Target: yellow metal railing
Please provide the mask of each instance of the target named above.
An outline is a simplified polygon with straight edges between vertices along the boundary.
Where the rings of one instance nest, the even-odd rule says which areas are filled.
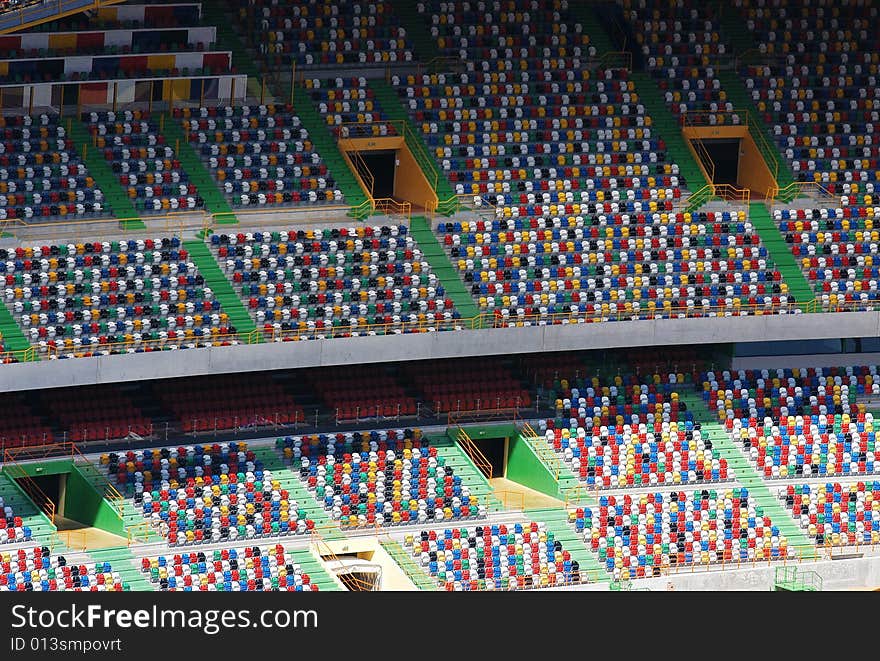
[[[701,139],[692,139],[687,141],[694,157],[703,170],[707,180],[711,185],[714,181],[715,175],[715,166],[714,161],[703,143]]]
[[[46,494],[18,462],[16,458],[22,453],[18,451],[7,449],[4,450],[2,471],[12,480],[16,482],[32,501],[47,517],[51,523],[55,526],[56,503],[50,498]]]
[[[74,529],[61,531],[57,530],[52,532],[49,539],[49,544],[50,550],[54,552],[57,549],[84,552],[88,550],[88,532],[81,529]]]
[[[453,56],[438,56],[423,64],[419,63],[416,67],[416,75],[421,76],[425,74],[430,74],[450,72],[454,72],[455,70],[464,68],[466,64],[461,58]],[[390,82],[390,72],[387,78]]]
[[[406,201],[398,201],[392,198],[377,198],[373,200],[373,206],[374,210],[379,211],[389,216],[396,216],[405,218],[408,222],[411,218],[412,212],[412,206],[410,202]]]
[[[318,526],[308,531],[314,548],[314,553],[324,561],[334,562],[341,566],[340,559],[321,533]],[[374,584],[349,574],[348,579],[355,588],[355,591],[374,591]],[[332,575],[341,582],[338,571],[329,570],[328,573]],[[329,532],[331,529],[335,532],[339,530],[334,526],[328,526],[324,529]]]
[[[789,202],[794,199],[805,195],[821,199],[828,200],[834,197],[827,188],[816,182],[807,182],[795,181],[782,188],[775,186],[768,189],[765,200],[771,205],[780,202]]]
[[[373,175],[359,151],[346,152],[346,155],[350,161],[355,176],[359,179],[362,186],[369,197],[373,198],[375,180]]]
[[[505,510],[514,510],[525,511],[525,496],[523,492],[506,490],[493,491],[493,495],[497,497],[501,502]]]
[[[154,530],[149,521],[145,520],[126,527],[127,541],[127,545],[130,546],[133,544],[146,543],[150,541],[150,537]]]
[[[457,439],[462,448],[474,462],[477,467],[488,479],[492,479],[493,475],[493,468],[491,463],[485,455],[462,427],[459,426]]]
[[[695,306],[675,309],[670,305],[649,305],[636,310],[599,310],[589,313],[565,313],[505,316],[500,313],[482,313],[473,317],[463,317],[455,320],[433,321],[422,319],[415,322],[403,322],[387,324],[366,324],[312,328],[304,324],[294,329],[257,328],[249,333],[214,334],[197,338],[190,329],[181,336],[173,339],[109,342],[76,350],[71,343],[46,347],[46,354],[50,359],[61,356],[84,357],[103,350],[112,353],[123,353],[136,348],[151,348],[155,350],[193,344],[203,347],[211,346],[216,347],[234,344],[256,344],[266,342],[299,341],[319,337],[327,338],[350,337],[363,334],[393,334],[401,332],[426,332],[430,330],[464,330],[578,323],[597,323],[637,319],[646,320],[673,318],[700,318],[714,316],[754,316],[801,312],[807,313],[855,311],[878,307],[874,302],[849,301],[823,306],[819,298],[808,302],[761,305],[742,304],[735,301],[730,306]],[[490,407],[479,413],[486,414],[496,410]]]
[[[768,142],[763,129],[749,109],[735,109],[731,111],[705,111],[689,110],[682,113],[681,122],[684,127],[697,127],[710,125],[723,126],[745,126],[748,130],[772,175],[774,181],[778,179],[779,160],[778,153]]]

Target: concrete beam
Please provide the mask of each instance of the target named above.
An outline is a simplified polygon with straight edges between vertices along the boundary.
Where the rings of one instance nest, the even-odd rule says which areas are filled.
[[[827,314],[774,315],[743,317],[642,320],[615,322],[436,332],[403,335],[344,338],[195,349],[120,355],[0,365],[0,392],[193,376],[353,364],[382,363],[409,360],[534,353],[556,351],[783,340],[823,339],[847,337],[874,337],[880,335],[880,311]]]

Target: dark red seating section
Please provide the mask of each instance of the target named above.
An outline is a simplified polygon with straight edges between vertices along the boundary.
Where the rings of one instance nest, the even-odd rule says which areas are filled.
[[[304,376],[313,390],[323,401],[327,409],[334,414],[338,420],[355,420],[367,418],[409,416],[415,416],[418,409],[416,399],[409,394],[392,374],[385,372],[380,364],[306,370]]]
[[[0,447],[8,448],[40,445],[50,443],[54,440],[54,432],[41,419],[34,415],[26,401],[24,395],[20,393],[5,393],[0,396]]]
[[[283,425],[304,421],[303,409],[282,386],[263,375],[247,374],[236,374],[208,378],[184,379],[162,384],[155,388],[156,397],[166,409],[170,411],[180,423],[180,429],[186,433],[233,429],[250,426]]]
[[[131,431],[141,436],[150,436],[153,431],[153,422],[142,413],[129,396],[117,386],[87,386],[74,389],[67,388],[45,391],[40,395],[40,410],[45,411],[60,423],[61,428],[68,430],[67,440],[78,442],[117,439],[126,437]]]
[[[403,373],[423,395],[423,400],[437,413],[447,413],[461,411],[483,411],[529,407],[534,403],[531,396],[511,369],[494,358],[470,358],[461,360],[428,361],[405,365]]]

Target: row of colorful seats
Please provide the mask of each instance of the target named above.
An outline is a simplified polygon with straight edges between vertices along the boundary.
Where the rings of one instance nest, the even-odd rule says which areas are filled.
[[[182,123],[189,140],[201,155],[207,167],[234,205],[286,204],[303,202],[342,201],[342,193],[335,188],[335,180],[313,145],[308,133],[290,105],[270,105],[188,109],[175,109],[173,117]]]
[[[734,478],[733,471],[729,471],[726,459],[713,451],[712,441],[703,437],[698,423],[689,422],[682,424],[671,422],[648,424],[636,422],[615,427],[597,426],[586,428],[573,423],[566,427],[549,427],[546,420],[539,420],[537,431],[584,485],[591,489],[687,484],[723,481]]]
[[[6,283],[4,298],[29,339],[43,353],[71,356],[82,350],[97,351],[115,347],[136,350],[153,341],[183,339],[188,341],[225,336],[233,332],[226,314],[177,237],[32,247],[26,249],[0,250],[0,272]]]
[[[0,553],[0,592],[28,592],[32,591],[47,592],[67,591],[78,592],[117,592],[130,590],[128,584],[123,582],[119,573],[112,568],[109,562],[99,562],[92,564],[68,564],[64,555],[53,555],[47,546],[27,549],[23,548],[11,553]]]
[[[405,31],[392,10],[392,3],[385,1],[364,3],[360,0],[337,0],[331,4],[314,0],[290,6],[264,0],[256,0],[239,6],[239,17],[244,25],[249,25],[248,40],[269,66],[276,69],[289,68],[292,63],[309,68],[323,66],[350,64],[365,65],[412,61],[415,57]]]
[[[105,203],[103,193],[82,162],[59,115],[44,113],[36,116],[26,115],[6,116],[0,122],[0,220],[13,219],[27,220],[79,216],[94,216],[110,210]]]
[[[488,525],[425,531],[405,536],[404,547],[441,589],[451,591],[519,590],[571,586],[587,581],[581,575],[578,560],[572,560],[569,552],[543,522]]]
[[[138,210],[162,212],[172,210],[192,210],[204,207],[204,201],[182,166],[173,148],[166,143],[157,123],[148,112],[136,111],[110,111],[94,112],[82,116],[94,140],[96,148],[102,150],[113,172],[118,175],[120,185],[124,187]]]
[[[874,545],[880,541],[880,482],[875,480],[844,484],[836,482],[814,485],[806,483],[789,485],[779,489],[778,496],[795,519],[818,546],[830,546],[835,547],[867,544]]]
[[[201,551],[177,554],[172,556],[160,555],[141,558],[140,568],[146,577],[163,592],[218,591],[226,592],[317,591],[318,587],[292,556],[281,544],[270,547],[250,546],[243,548],[225,548],[206,553]]]
[[[738,0],[734,5],[752,33],[765,63],[741,67],[740,72],[764,121],[771,126],[776,143],[790,165],[796,180],[821,184],[833,194],[843,192],[841,184],[877,182],[880,175],[874,133],[880,102],[875,82],[879,64],[876,54],[880,43],[872,22],[876,17],[876,8],[856,3],[844,3],[829,12],[824,2],[810,0],[800,3],[777,0],[766,3]]]
[[[747,489],[735,488],[722,491],[705,489],[691,492],[677,491],[615,496],[600,496],[598,507],[580,507],[569,511],[568,520],[599,561],[616,580],[623,580],[650,577],[681,568],[753,561],[783,561],[795,556],[795,550]]]
[[[344,527],[370,527],[418,523],[422,524],[454,519],[466,519],[485,516],[485,507],[471,494],[469,488],[437,452],[436,447],[422,447],[389,449],[384,451],[320,455],[314,459],[305,456],[301,459],[299,473],[305,484],[334,520]]]
[[[236,235],[215,235],[212,239],[222,266],[247,299],[247,306],[257,323],[270,335],[309,330],[308,322],[321,321],[332,328],[368,329],[372,326],[400,328],[408,325],[419,328],[451,323],[460,316],[405,225],[371,227],[367,238],[360,238],[355,228],[347,228],[335,240],[292,241],[291,232],[259,232]]]

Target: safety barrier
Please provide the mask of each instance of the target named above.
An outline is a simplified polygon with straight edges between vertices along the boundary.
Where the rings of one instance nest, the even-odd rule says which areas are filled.
[[[391,335],[426,332],[472,330],[495,328],[597,323],[634,320],[689,319],[724,316],[757,316],[782,314],[847,312],[876,310],[880,305],[871,301],[845,301],[824,306],[819,298],[808,302],[765,305],[740,304],[735,301],[731,306],[697,306],[682,308],[667,306],[636,310],[598,310],[591,313],[564,313],[504,316],[501,312],[480,314],[474,317],[464,317],[449,321],[431,321],[405,322],[386,324],[360,324],[356,326],[329,326],[322,329],[303,327],[293,329],[259,328],[249,333],[220,333],[214,328],[209,336],[196,337],[191,329],[186,329],[181,337],[152,340],[109,342],[77,348],[61,346],[48,346],[45,351],[49,359],[90,357],[97,355],[238,345],[377,335]],[[33,362],[39,355],[35,348],[21,351],[5,353],[15,356],[21,362]],[[485,412],[496,410],[489,407]]]

